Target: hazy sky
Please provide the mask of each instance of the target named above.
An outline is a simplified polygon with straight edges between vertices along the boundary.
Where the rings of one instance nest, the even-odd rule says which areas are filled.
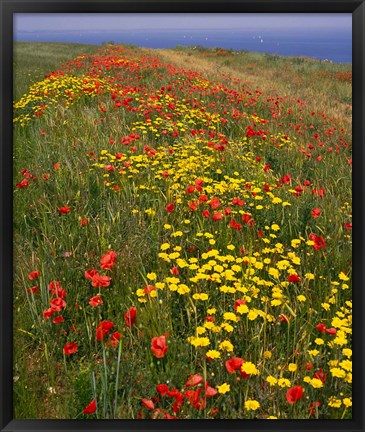
[[[257,14],[225,14],[201,13],[188,14],[182,13],[174,14],[155,13],[145,14],[141,13],[111,14],[104,13],[86,14],[30,13],[24,14],[14,14],[14,33],[29,31],[96,31],[105,30],[112,31],[156,29],[166,30],[193,29],[235,29],[239,28],[267,30],[274,29],[330,29],[351,29],[352,21],[352,13],[312,14],[288,14],[277,13],[267,14],[263,13]]]

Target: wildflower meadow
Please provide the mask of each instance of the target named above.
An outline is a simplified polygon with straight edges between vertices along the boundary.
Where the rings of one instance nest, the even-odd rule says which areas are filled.
[[[45,43],[14,43],[14,401],[16,418],[123,419],[346,419],[352,418],[352,287],[352,221],[351,66],[300,58],[258,54],[242,51],[182,47],[171,50],[155,50],[111,44],[101,46]]]

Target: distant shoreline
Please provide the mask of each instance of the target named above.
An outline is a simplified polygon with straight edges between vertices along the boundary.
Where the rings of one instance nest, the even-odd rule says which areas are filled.
[[[264,53],[283,56],[309,57],[319,60],[329,60],[335,63],[352,63],[352,42],[351,35],[346,31],[327,30],[310,32],[306,31],[258,30],[243,29],[211,30],[181,30],[177,29],[173,31],[161,30],[149,30],[137,28],[133,30],[107,31],[90,30],[86,31],[43,31],[35,32],[26,31],[14,33],[14,40],[26,42],[57,42],[101,45],[107,42],[118,44],[134,45],[145,48],[151,48],[166,49],[178,46],[201,46],[207,48],[217,48]]]

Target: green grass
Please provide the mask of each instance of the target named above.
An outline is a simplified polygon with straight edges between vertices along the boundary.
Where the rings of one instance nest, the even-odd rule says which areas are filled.
[[[135,47],[16,43],[14,53],[15,116],[14,133],[14,234],[15,256],[14,287],[15,418],[133,418],[172,415],[182,418],[350,418],[351,376],[345,348],[351,348],[351,264],[351,231],[344,224],[351,222],[351,114],[351,74],[350,66],[250,53],[184,48],[156,52]],[[261,373],[248,379],[228,372],[224,363],[234,356],[254,364]],[[195,386],[195,401],[184,384],[195,373],[219,393],[203,402]],[[48,287],[55,280],[65,289],[67,306],[47,320],[44,314],[55,296]],[[84,273],[91,268],[111,278],[110,287],[94,288]],[[160,359],[151,352],[152,338],[167,334],[168,352]],[[156,399],[156,385],[164,383],[178,391],[182,406],[170,395]],[[295,385],[304,387],[304,397],[289,405],[285,393]],[[96,338],[97,325],[104,320],[113,321],[113,327],[102,342]],[[110,250],[118,254],[114,265],[102,271],[100,259]],[[137,323],[129,328],[123,316],[131,306],[137,309]],[[327,246],[317,251],[308,240],[312,233],[322,237]],[[291,380],[287,387],[269,386],[267,376]],[[321,368],[326,375],[323,387],[308,383]],[[71,355],[62,353],[64,345],[76,341],[79,350]],[[337,336],[321,332],[315,327],[321,323],[337,329]],[[82,414],[85,407],[95,398],[98,406],[95,414]],[[209,347],[194,346],[200,341],[187,338],[200,335],[209,338]],[[261,406],[255,412],[243,408],[247,400],[257,400]],[[89,305],[89,299],[99,293],[104,303],[96,308]],[[249,310],[234,309],[236,300],[244,299]],[[209,360],[205,352],[213,349],[221,358]],[[154,400],[155,410],[148,410],[141,400]],[[232,352],[219,345],[226,340],[233,344]],[[288,282],[291,272],[301,277],[299,282]],[[310,404],[317,401],[321,404],[310,416]],[[39,279],[30,280],[28,275],[39,269]],[[117,331],[122,335],[119,341],[111,339],[111,333]],[[60,314],[65,321],[53,324],[52,320]],[[61,215],[59,209],[67,205],[71,211]],[[314,208],[320,208],[319,218],[311,216]],[[15,186],[24,179],[30,183],[22,188]],[[230,384],[230,391],[223,394],[223,383]],[[33,285],[39,288],[35,294],[27,292]],[[174,203],[174,210],[166,211],[166,205]],[[245,202],[234,204],[235,197]],[[214,197],[220,201],[214,209]]]

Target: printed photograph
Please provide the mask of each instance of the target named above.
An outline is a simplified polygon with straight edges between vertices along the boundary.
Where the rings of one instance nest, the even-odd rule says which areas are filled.
[[[352,13],[175,13],[64,13],[15,13],[13,40],[13,186],[14,271],[13,276],[13,350],[14,415],[15,419],[65,419],[268,420],[352,419]]]

